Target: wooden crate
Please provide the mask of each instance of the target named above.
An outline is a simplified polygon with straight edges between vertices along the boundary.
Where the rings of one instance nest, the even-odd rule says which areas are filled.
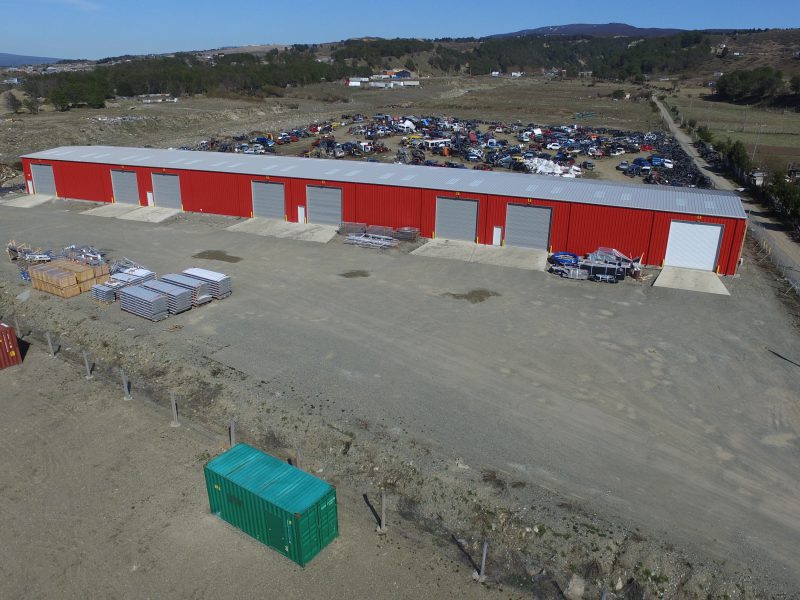
[[[78,281],[75,273],[70,271],[55,267],[48,263],[32,267],[29,271],[32,280],[39,280],[45,283],[51,284],[58,287],[67,287],[77,285]]]
[[[64,260],[58,260],[51,263],[52,266],[75,274],[77,282],[80,283],[92,279],[96,276],[94,271],[94,267],[80,263]]]

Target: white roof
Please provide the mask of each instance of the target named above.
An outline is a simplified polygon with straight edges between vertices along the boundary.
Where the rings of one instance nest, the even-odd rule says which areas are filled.
[[[574,179],[507,172],[427,167],[397,164],[361,162],[266,155],[253,155],[127,147],[89,146],[68,146],[29,154],[22,157],[27,159],[97,163],[119,166],[144,167],[199,171],[211,171],[251,175],[310,179],[336,182],[359,183],[439,190],[446,192],[474,193],[571,202],[678,213],[746,219],[746,214],[738,196],[733,192],[655,185],[614,183],[610,181]]]

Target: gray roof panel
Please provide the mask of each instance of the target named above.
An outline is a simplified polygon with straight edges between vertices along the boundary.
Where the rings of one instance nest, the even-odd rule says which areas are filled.
[[[110,164],[114,166],[134,165],[155,168],[177,168],[185,170],[210,171],[250,175],[268,173],[331,182],[348,182],[439,190],[447,192],[479,193],[524,198],[584,203],[588,204],[743,219],[747,217],[738,196],[733,192],[641,184],[624,184],[605,181],[577,179],[493,171],[462,170],[384,163],[348,163],[357,169],[345,171],[342,163],[322,159],[237,154],[231,163],[232,156],[208,152],[122,147],[90,146],[73,146],[56,148],[22,156],[28,159]]]

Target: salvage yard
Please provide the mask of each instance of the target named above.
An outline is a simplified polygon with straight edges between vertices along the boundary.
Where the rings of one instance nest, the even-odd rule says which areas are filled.
[[[381,483],[396,491],[402,516],[417,525],[477,537],[487,532],[505,550],[496,577],[528,587],[531,575],[547,570],[565,587],[572,571],[582,571],[590,586],[638,579],[668,595],[679,586],[700,594],[733,594],[737,584],[789,594],[800,586],[796,548],[800,539],[797,390],[800,383],[797,307],[785,305],[771,275],[747,258],[737,277],[722,279],[731,295],[701,294],[651,286],[652,278],[613,285],[563,280],[543,272],[413,255],[401,248],[382,252],[346,246],[336,237],[326,245],[225,230],[241,220],[184,213],[157,224],[82,215],[92,204],[59,201],[30,208],[0,205],[0,237],[56,246],[79,242],[104,248],[114,257],[127,256],[163,274],[188,263],[229,274],[235,291],[227,300],[155,324],[93,302],[86,295],[66,300],[35,293],[27,300],[14,300],[25,288],[11,263],[0,265],[0,316],[15,315],[56,333],[64,347],[85,347],[101,362],[126,368],[136,396],[137,382],[147,381],[148,389],[179,389],[185,414],[216,429],[235,416],[245,434],[267,448],[287,454],[300,445],[308,467],[333,480],[351,500],[367,487]],[[195,510],[175,518],[200,520],[203,489],[183,483]],[[597,566],[591,578],[582,567],[591,555]],[[220,534],[242,545],[242,539],[224,528]],[[349,441],[340,453],[330,439]],[[185,475],[197,467],[184,457]],[[47,384],[60,389],[60,374]]]

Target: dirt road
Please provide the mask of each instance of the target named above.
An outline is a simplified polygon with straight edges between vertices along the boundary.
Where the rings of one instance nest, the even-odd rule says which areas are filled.
[[[782,263],[791,262],[796,271],[800,272],[800,245],[792,238],[790,229],[787,225],[776,218],[763,206],[745,193],[741,193],[742,202],[751,222],[759,224],[761,228],[759,235],[767,239],[770,246],[777,248],[785,258]],[[712,180],[717,189],[732,191],[741,187],[735,183],[712,171],[706,161],[700,156],[693,145],[690,137],[678,127],[665,107],[657,98],[652,97],[658,106],[663,118],[671,133],[691,157],[702,172]]]

